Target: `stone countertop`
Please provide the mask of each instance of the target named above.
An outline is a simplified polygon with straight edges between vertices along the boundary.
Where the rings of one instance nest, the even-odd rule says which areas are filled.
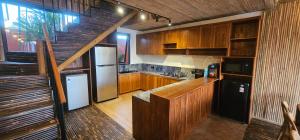
[[[160,96],[164,98],[170,98],[174,96],[174,95],[178,93],[179,92],[175,92],[170,94],[169,90],[176,91],[180,91],[179,88],[184,88],[190,85],[192,86],[192,88],[196,86],[199,86],[207,84],[213,82],[218,79],[210,78],[200,78],[198,79],[192,79],[182,80],[182,81],[171,84],[157,88],[133,95],[134,96],[138,98],[147,102],[150,102],[150,94],[154,94],[158,96]]]
[[[195,78],[183,77],[179,77],[181,78],[171,76],[163,75],[165,73],[161,72],[156,72],[142,71],[131,71],[133,72],[123,73],[118,73],[121,74],[125,74],[136,73],[140,72],[139,73],[149,74],[153,75],[160,76],[172,79],[179,80],[179,81],[193,79]]]

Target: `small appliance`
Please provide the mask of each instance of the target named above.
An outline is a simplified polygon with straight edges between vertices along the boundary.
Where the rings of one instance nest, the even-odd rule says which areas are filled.
[[[82,74],[72,74],[64,75],[63,78],[65,90],[67,92],[65,92],[67,100],[66,108],[68,111],[84,107],[89,105],[89,99],[88,80],[88,75],[84,73]]]
[[[220,104],[220,111],[221,115],[241,122],[247,123],[249,114],[249,110],[250,106],[249,107],[250,97],[250,80],[240,79],[231,78],[227,78],[222,80],[222,84]]]
[[[243,58],[239,59],[225,59],[223,63],[222,64],[222,73],[239,74],[248,75],[252,75],[253,61],[253,59]]]
[[[219,78],[219,74],[220,64],[218,63],[214,63],[216,64],[210,64],[208,67],[208,77],[211,78]]]

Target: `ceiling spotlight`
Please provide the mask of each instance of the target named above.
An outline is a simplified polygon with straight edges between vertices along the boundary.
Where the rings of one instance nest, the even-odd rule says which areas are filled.
[[[140,16],[141,21],[142,20],[146,20],[146,16],[145,13],[141,13]]]
[[[125,11],[124,8],[119,5],[117,8],[117,12],[121,15],[124,15]]]
[[[172,26],[172,24],[171,19],[168,19],[169,23],[168,22],[168,26]]]

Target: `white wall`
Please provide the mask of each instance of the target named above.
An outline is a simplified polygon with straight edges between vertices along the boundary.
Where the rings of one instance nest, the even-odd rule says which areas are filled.
[[[202,69],[207,67],[209,64],[214,63],[218,63],[221,61],[221,57],[208,56],[204,56],[178,55],[136,55],[136,34],[140,32],[138,31],[124,28],[120,28],[116,31],[123,33],[127,33],[130,34],[130,63],[133,64],[144,63],[149,64],[153,64],[170,66],[174,66],[190,68],[198,68]]]

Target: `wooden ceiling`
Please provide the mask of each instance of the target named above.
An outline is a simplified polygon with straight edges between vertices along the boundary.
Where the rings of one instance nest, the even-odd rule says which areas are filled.
[[[210,19],[227,16],[246,13],[251,12],[258,11],[270,8],[275,6],[277,0],[118,0],[122,3],[145,10],[156,14],[170,18],[174,24],[178,24],[183,23],[198,21]],[[143,22],[135,20],[137,22],[131,22],[127,23],[124,27],[137,30],[146,30],[166,26],[168,22],[166,21],[154,22],[156,21],[152,19]]]

